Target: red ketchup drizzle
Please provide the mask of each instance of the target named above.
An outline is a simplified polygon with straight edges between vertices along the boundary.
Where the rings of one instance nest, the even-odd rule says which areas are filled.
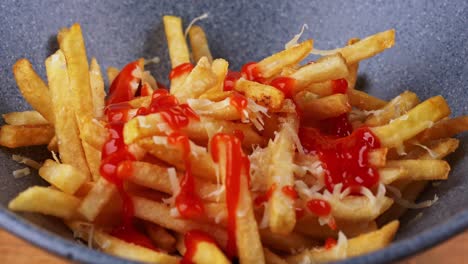
[[[229,71],[228,72],[224,80],[224,86],[223,90],[226,91],[231,91],[234,89],[236,81],[242,77],[241,72]]]
[[[273,194],[276,188],[276,184],[274,182],[270,187],[265,193],[258,196],[254,199],[254,204],[257,206],[259,206],[263,204],[264,203],[268,202]]]
[[[293,96],[294,87],[296,82],[296,80],[292,78],[288,77],[281,76],[274,79],[270,82],[270,85],[276,88],[281,91],[282,91],[285,96],[285,98],[292,98]]]
[[[153,90],[150,86],[149,84],[145,83],[144,83],[141,88],[140,95],[143,96],[148,96],[152,94]]]
[[[230,97],[230,105],[231,105],[237,109],[241,116],[244,116],[244,111],[246,108],[248,104],[248,102],[247,98],[239,93],[235,92]]]
[[[353,130],[352,124],[349,122],[348,115],[349,114],[345,113],[341,115],[340,116],[327,119],[321,121],[321,126],[322,124],[321,130],[325,133],[331,135],[333,135],[339,137],[345,137],[351,135]]]
[[[298,195],[296,191],[293,186],[287,185],[285,186],[283,186],[282,189],[281,189],[284,194],[293,200],[296,200],[298,197]]]
[[[111,85],[109,91],[109,95],[105,105],[108,105],[128,101],[134,98],[134,93],[137,91],[132,87],[132,83],[139,83],[141,79],[136,77],[132,74],[136,69],[141,71],[141,67],[139,66],[138,61],[134,62],[130,63],[125,66],[114,80]]]
[[[257,82],[262,83],[266,82],[261,73],[258,69],[257,64],[256,62],[249,62],[242,66],[241,72],[242,76],[243,77],[248,80]]]
[[[162,89],[158,89],[153,92],[151,103],[147,109],[143,107],[139,108],[137,114],[140,115],[147,115],[151,113],[160,113],[167,124],[174,130],[178,130],[187,126],[191,118],[192,119],[199,120],[199,116],[190,108],[188,104],[179,104],[178,100],[166,90]]]
[[[330,237],[331,238],[327,238],[325,241],[324,248],[327,250],[329,250],[335,246],[336,246],[337,242],[335,239]]]
[[[304,209],[299,207],[295,207],[295,211],[296,219],[298,220],[304,217],[305,215],[305,211]]]
[[[342,183],[344,188],[351,187],[353,193],[361,186],[369,188],[373,187],[379,180],[378,170],[369,164],[368,154],[370,150],[375,149],[380,147],[380,141],[372,132],[369,128],[364,127],[358,129],[348,136],[341,138],[330,136],[326,136],[320,133],[318,129],[312,128],[301,127],[299,131],[299,137],[304,148],[309,152],[316,153],[325,166],[325,185],[330,192],[336,184]]]
[[[186,73],[188,73],[192,71],[194,67],[193,64],[189,63],[184,63],[182,64],[181,64],[172,69],[169,75],[169,80],[171,80],[180,76]]]
[[[184,264],[192,264],[193,262],[193,258],[195,255],[197,251],[198,244],[204,242],[213,244],[218,247],[218,246],[215,240],[208,234],[204,232],[197,230],[191,230],[184,235],[184,242],[186,249],[186,251],[181,262],[179,263]]]
[[[242,151],[241,141],[236,136],[223,133],[218,133],[213,136],[210,145],[211,155],[215,163],[219,162],[220,149],[219,148],[221,144],[224,144],[226,157],[226,204],[228,212],[228,232],[227,251],[228,257],[233,257],[237,255],[236,234],[236,213],[239,201],[241,186],[240,187],[242,171],[246,174],[247,181],[250,181],[249,176],[249,171],[250,163],[248,158]]]
[[[192,173],[190,157],[190,145],[189,140],[187,136],[179,133],[175,132],[169,135],[168,139],[168,143],[174,145],[178,145],[182,148],[183,152],[183,158],[185,166],[185,173],[180,183],[180,190],[179,194],[175,197],[175,204],[181,216],[185,218],[197,218],[202,217],[204,213],[204,209],[202,201],[200,197],[196,194],[195,189],[195,182]]]
[[[309,210],[316,215],[320,217],[321,216],[325,216],[329,215],[331,211],[331,207],[329,203],[327,201],[320,199],[312,199],[308,201],[306,205]]]
[[[348,84],[346,80],[344,79],[338,79],[332,81],[332,90],[333,94],[341,93],[342,94],[346,94],[348,89]]]

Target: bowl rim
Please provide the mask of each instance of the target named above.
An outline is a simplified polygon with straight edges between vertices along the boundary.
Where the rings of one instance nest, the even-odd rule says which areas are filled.
[[[83,263],[139,263],[112,256],[107,254],[87,247],[76,242],[68,240],[41,227],[32,223],[3,207],[0,207],[0,226],[4,229],[25,240],[49,252],[66,259]],[[368,254],[340,261],[333,263],[348,264],[381,263],[388,263],[419,253],[468,229],[468,208],[452,216],[445,221],[430,228],[417,235],[394,242],[384,249]]]

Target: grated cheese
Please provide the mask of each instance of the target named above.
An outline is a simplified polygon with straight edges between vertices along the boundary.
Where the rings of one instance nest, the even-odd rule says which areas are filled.
[[[54,151],[51,151],[52,156],[55,162],[56,162],[60,164],[61,163],[59,159]]]
[[[187,38],[188,33],[192,26],[198,21],[208,18],[209,14],[210,13],[205,13],[199,16],[194,18],[189,24],[185,30],[184,35],[185,38]]]
[[[30,167],[35,169],[39,169],[42,166],[41,163],[40,163],[36,161],[21,155],[19,155],[13,154],[12,157],[13,160],[19,163],[24,164]]]
[[[440,155],[436,152],[432,150],[426,146],[417,142],[415,142],[412,144],[420,147],[426,150],[431,157],[435,159],[437,159],[439,156]]]
[[[305,29],[308,29],[308,25],[307,24],[303,24],[301,29],[299,33],[295,35],[294,36],[291,40],[286,43],[284,47],[286,48],[284,49],[288,49],[294,46],[298,45],[298,41],[304,32]]]
[[[207,194],[203,196],[203,198],[216,197],[216,198],[219,203],[219,200],[222,194],[224,194],[225,190],[225,186],[223,185],[218,185],[217,189],[212,192]]]
[[[166,199],[166,198],[161,200],[166,204],[171,205],[169,206],[174,206],[175,201],[175,197],[179,194],[180,190],[180,186],[179,179],[177,176],[175,168],[171,167],[172,168],[168,168],[167,171],[170,183],[172,195],[171,197]]]
[[[28,175],[31,173],[29,168],[27,167],[13,171],[13,175],[15,179],[18,179]]]
[[[160,58],[157,56],[154,57],[150,59],[146,59],[144,60],[144,64],[145,66],[151,64],[156,64],[160,63]]]

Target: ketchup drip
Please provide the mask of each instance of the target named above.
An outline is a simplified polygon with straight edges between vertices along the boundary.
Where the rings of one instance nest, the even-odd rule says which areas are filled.
[[[296,191],[293,186],[287,185],[285,186],[283,186],[282,189],[281,189],[284,194],[290,198],[290,199],[295,200],[298,198],[298,195]]]
[[[257,66],[257,63],[255,62],[249,62],[242,66],[241,72],[242,76],[243,77],[248,80],[257,82],[262,83],[266,82],[262,75]]]
[[[231,105],[237,109],[241,116],[244,116],[244,111],[247,107],[248,103],[248,101],[246,97],[236,92],[234,92],[230,97],[230,105]]]
[[[187,126],[191,118],[192,119],[199,120],[199,117],[188,104],[179,104],[178,100],[166,90],[162,89],[158,89],[153,92],[151,103],[148,108],[143,107],[139,108],[137,114],[140,115],[147,115],[151,113],[160,113],[165,121],[173,130],[177,131],[182,128]]]
[[[348,84],[346,80],[344,79],[338,79],[332,81],[332,90],[333,94],[341,93],[342,94],[346,94],[348,89]]]
[[[312,199],[308,201],[306,205],[309,210],[316,215],[320,217],[321,216],[328,216],[331,212],[331,208],[330,204],[326,201],[321,199]]]
[[[138,61],[135,61],[126,65],[114,80],[111,85],[109,89],[109,95],[105,105],[109,105],[126,101],[132,100],[139,86],[141,79],[136,72],[143,72],[139,65]]]
[[[353,130],[352,124],[349,122],[348,115],[349,114],[345,113],[341,115],[340,116],[327,119],[321,121],[322,128],[321,130],[325,133],[331,135],[333,135],[339,137],[345,137],[351,135]]]
[[[174,145],[178,145],[182,148],[183,152],[183,158],[185,166],[185,174],[180,184],[180,193],[176,196],[175,201],[176,206],[181,216],[185,218],[197,218],[202,217],[204,213],[204,209],[202,201],[200,197],[196,194],[195,189],[195,181],[192,173],[190,157],[190,145],[189,140],[187,136],[179,133],[175,132],[170,134],[168,138],[168,143]]]
[[[327,238],[325,241],[324,247],[326,250],[330,250],[332,248],[337,245],[337,241],[333,238],[329,237],[331,238]]]
[[[305,210],[303,208],[299,207],[295,207],[295,212],[296,220],[298,220],[305,216]]]
[[[229,70],[224,80],[224,86],[223,90],[226,91],[231,91],[233,90],[238,79],[240,79],[242,76],[240,72],[230,71]]]
[[[193,259],[197,251],[198,244],[203,242],[206,243],[210,243],[218,247],[219,248],[216,242],[211,236],[204,232],[197,230],[191,230],[184,235],[184,242],[186,249],[186,251],[181,262],[181,264],[190,264],[194,263]]]
[[[274,182],[270,187],[265,193],[258,196],[254,199],[254,204],[257,206],[259,206],[263,204],[264,203],[268,202],[272,196],[274,191],[276,190],[276,185]]]
[[[213,136],[210,146],[211,155],[215,163],[219,162],[220,152],[220,146],[222,145],[226,147],[221,150],[225,151],[226,159],[226,204],[228,212],[228,230],[227,253],[229,257],[233,257],[237,255],[236,230],[236,225],[237,211],[241,188],[241,177],[243,172],[249,182],[249,171],[250,163],[248,157],[243,153],[242,148],[241,141],[234,135],[222,133],[218,133]]]
[[[372,132],[369,128],[364,127],[358,129],[348,136],[342,138],[338,138],[333,136],[326,136],[320,133],[318,129],[312,128],[301,127],[299,131],[299,137],[304,148],[309,152],[316,153],[320,158],[325,167],[325,184],[327,189],[331,192],[336,184],[342,183],[344,188],[351,187],[352,192],[357,192],[360,186],[371,188],[378,182],[379,178],[378,170],[369,163],[368,155],[369,151],[380,147],[380,141]]]
[[[188,73],[192,71],[194,67],[193,64],[189,63],[184,63],[182,64],[181,64],[172,69],[169,75],[169,80],[171,80],[180,76],[186,73]]]
[[[292,78],[283,76],[273,79],[270,83],[270,85],[276,88],[282,92],[285,96],[285,98],[292,98],[293,96],[294,87],[296,82],[296,80]]]

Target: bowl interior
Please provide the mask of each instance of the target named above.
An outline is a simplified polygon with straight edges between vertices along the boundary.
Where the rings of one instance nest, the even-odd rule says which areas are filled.
[[[387,100],[406,90],[415,91],[422,100],[441,93],[451,105],[454,115],[461,115],[467,112],[468,67],[465,59],[468,55],[468,35],[466,29],[468,14],[468,1],[454,1],[449,5],[440,1],[316,1],[158,1],[60,1],[18,2],[10,0],[1,2],[0,15],[0,64],[1,94],[0,113],[30,109],[16,87],[11,69],[14,62],[22,56],[30,59],[37,71],[45,78],[44,59],[58,48],[54,35],[60,28],[77,22],[82,25],[89,58],[95,55],[104,70],[109,66],[122,67],[128,62],[140,57],[150,58],[156,56],[161,57],[161,63],[149,66],[152,73],[165,84],[169,70],[168,55],[161,15],[172,14],[183,17],[186,25],[192,19],[208,11],[209,18],[198,23],[205,28],[214,57],[226,58],[234,70],[246,62],[255,61],[283,48],[284,44],[297,34],[305,22],[309,26],[302,38],[314,38],[316,48],[328,49],[342,46],[350,37],[362,37],[391,28],[397,29],[396,47],[360,64],[357,87]],[[412,210],[404,216],[395,244],[384,253],[354,260],[356,263],[382,261],[416,252],[468,226],[466,206],[468,199],[465,191],[468,186],[468,179],[463,173],[468,170],[468,158],[464,153],[468,143],[466,135],[461,135],[460,149],[449,158],[452,170],[449,180],[429,187],[421,199],[432,199],[436,193],[440,200],[432,207],[421,210]],[[34,184],[45,184],[35,174],[19,179],[13,179],[12,171],[22,167],[11,159],[12,153],[21,154],[38,160],[49,156],[43,147],[10,150],[3,147],[0,152],[0,202],[3,207],[19,192]],[[71,234],[55,219],[33,214],[16,214],[25,224],[11,215],[0,211],[3,227],[31,238],[40,227],[71,240]],[[64,253],[54,248],[57,244],[44,242],[40,245],[55,252]],[[73,252],[81,247],[67,244],[67,249]],[[81,258],[70,253],[69,257],[94,262],[90,259]],[[21,230],[30,224],[35,226],[27,232]],[[99,254],[89,255],[97,259]],[[421,211],[423,216],[415,218]],[[14,225],[17,220],[22,225]],[[394,256],[390,252],[400,252]]]

